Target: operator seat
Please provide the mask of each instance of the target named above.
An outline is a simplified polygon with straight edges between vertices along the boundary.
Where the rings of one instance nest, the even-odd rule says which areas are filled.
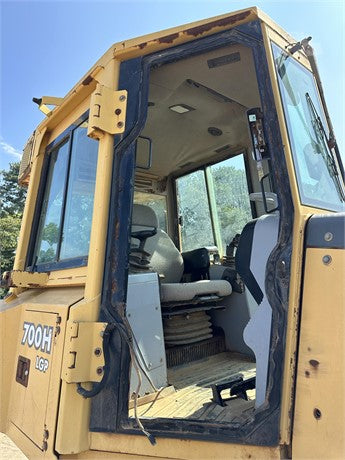
[[[148,206],[134,203],[132,215],[132,233],[145,230],[153,229],[157,229],[156,234],[146,239],[144,250],[150,254],[150,269],[158,273],[161,279],[161,292],[160,294],[162,306],[167,305],[178,304],[199,303],[210,299],[217,300],[231,294],[232,290],[231,285],[228,281],[220,280],[205,280],[186,283],[180,283],[184,269],[184,264],[182,256],[170,238],[163,230],[158,227],[158,219],[153,209]],[[132,237],[131,245],[137,244]]]

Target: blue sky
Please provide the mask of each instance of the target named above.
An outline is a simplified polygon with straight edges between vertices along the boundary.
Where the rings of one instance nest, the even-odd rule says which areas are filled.
[[[345,142],[344,134],[345,56],[344,47],[345,7],[343,1],[256,1],[197,0],[151,1],[147,0],[135,1],[128,0],[98,1],[77,0],[71,1],[0,1],[1,27],[1,68],[0,169],[8,169],[8,162],[19,161],[22,148],[30,134],[44,117],[32,101],[32,97],[39,97],[43,95],[64,96],[68,91],[112,44],[121,40],[255,5],[263,10],[288,32],[298,40],[310,35],[314,38],[311,43],[315,50],[325,93],[339,146],[344,158]]]

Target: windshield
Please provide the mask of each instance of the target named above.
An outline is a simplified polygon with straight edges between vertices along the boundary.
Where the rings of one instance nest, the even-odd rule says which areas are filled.
[[[344,188],[336,161],[329,148],[327,142],[329,134],[320,103],[317,90],[312,73],[310,72],[277,46],[272,44],[277,74],[283,105],[298,184],[300,196],[302,204],[329,210],[340,211],[345,210]]]

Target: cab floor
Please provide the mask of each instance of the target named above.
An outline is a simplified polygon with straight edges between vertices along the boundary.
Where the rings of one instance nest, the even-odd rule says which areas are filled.
[[[213,402],[211,385],[217,383],[224,383],[230,380],[234,376],[239,374],[246,378],[254,376],[256,371],[255,362],[247,357],[238,353],[225,352],[197,361],[168,369],[168,383],[174,386],[176,391],[168,396],[150,403],[145,404],[138,407],[138,416],[145,418],[179,418],[199,420],[209,420],[221,422],[239,422],[253,410],[255,398],[255,390],[247,391],[248,401],[238,398],[233,398],[223,407]],[[230,396],[225,389],[222,393],[223,398]],[[133,417],[133,410],[130,410],[129,415]]]

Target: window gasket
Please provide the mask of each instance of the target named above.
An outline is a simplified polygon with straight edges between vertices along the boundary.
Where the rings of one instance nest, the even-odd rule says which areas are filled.
[[[88,109],[52,141],[47,146],[45,150],[43,163],[40,176],[40,181],[38,189],[35,208],[29,241],[25,266],[27,271],[44,272],[83,267],[87,265],[88,261],[88,255],[81,256],[74,258],[36,264],[36,247],[37,235],[39,227],[41,213],[48,176],[51,154],[54,150],[59,148],[66,140],[69,144],[68,161],[68,168],[64,193],[64,199],[62,213],[64,213],[64,209],[66,205],[66,195],[68,187],[68,181],[71,157],[73,131],[84,122],[88,119],[89,115],[89,109]],[[61,236],[63,221],[64,219],[62,215],[58,246],[61,245]]]

